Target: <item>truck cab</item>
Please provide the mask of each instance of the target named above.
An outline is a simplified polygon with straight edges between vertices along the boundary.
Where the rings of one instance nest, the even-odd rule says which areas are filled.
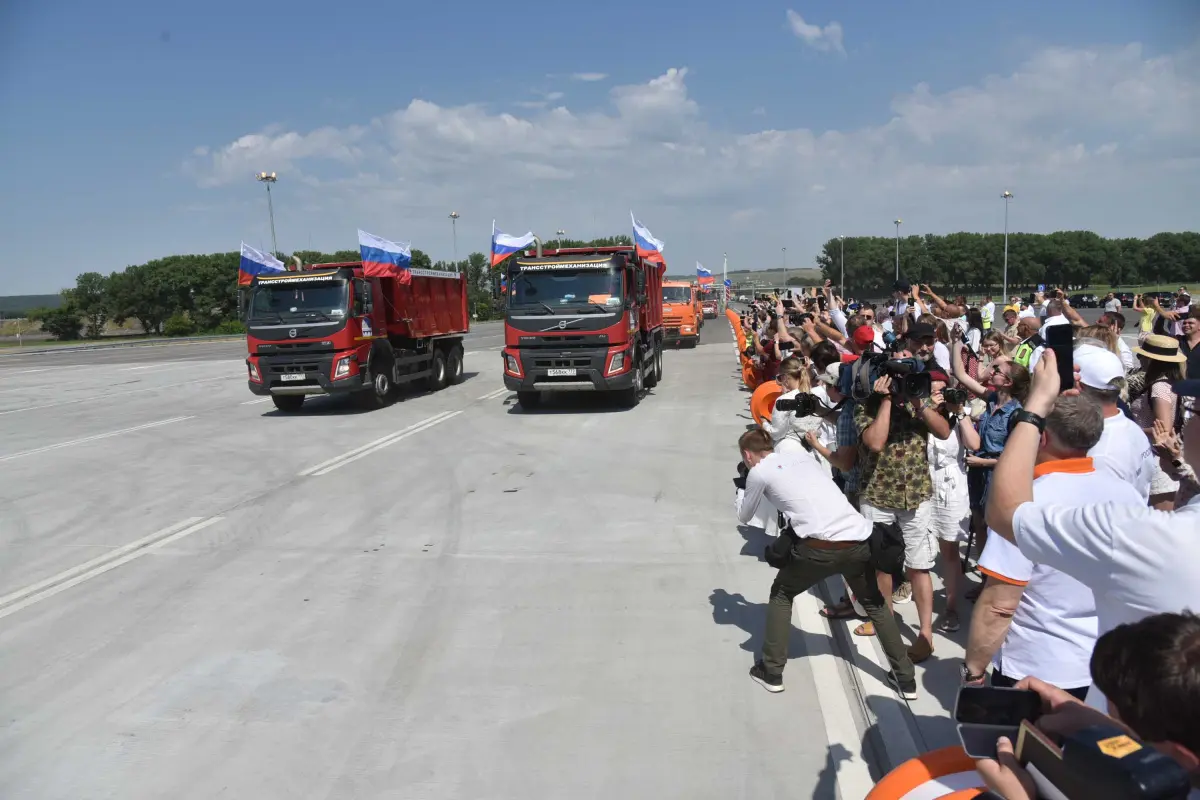
[[[661,380],[663,333],[661,294],[662,267],[639,257],[632,246],[547,250],[512,258],[507,266],[507,303],[505,320],[504,381],[506,388],[517,392],[520,405],[527,410],[537,407],[544,393],[589,391],[615,393],[626,406],[636,405],[644,388],[652,388]]]
[[[686,281],[665,281],[662,288],[664,333],[666,343],[680,343],[683,347],[695,347],[699,340],[700,330],[703,323],[703,312],[696,287]]]

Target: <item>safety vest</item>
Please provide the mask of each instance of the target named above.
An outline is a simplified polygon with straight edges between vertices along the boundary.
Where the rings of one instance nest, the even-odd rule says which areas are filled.
[[[1028,369],[1030,360],[1033,353],[1037,348],[1044,346],[1044,341],[1040,334],[1036,334],[1020,343],[1016,348],[1013,355],[1013,361],[1017,364]]]

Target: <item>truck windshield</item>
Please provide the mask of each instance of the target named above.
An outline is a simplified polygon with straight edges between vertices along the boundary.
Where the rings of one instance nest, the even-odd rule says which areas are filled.
[[[509,307],[528,307],[555,310],[561,307],[588,306],[597,311],[596,306],[616,311],[621,307],[622,281],[620,272],[614,270],[564,270],[556,269],[545,271],[520,271],[513,277],[509,303]]]
[[[322,283],[282,285],[260,284],[255,289],[249,315],[249,322],[273,322],[325,317],[331,320],[345,319],[347,303],[347,283],[343,281],[320,282]]]
[[[663,288],[663,301],[667,303],[691,302],[691,289],[688,287],[674,287],[668,286]]]

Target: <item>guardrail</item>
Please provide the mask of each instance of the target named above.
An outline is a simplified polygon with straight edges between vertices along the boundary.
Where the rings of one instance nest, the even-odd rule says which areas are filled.
[[[75,345],[62,345],[50,347],[41,346],[0,348],[0,358],[7,356],[41,354],[119,348],[150,347],[177,344],[240,340],[244,338],[245,334],[218,334],[201,336],[148,339],[135,339],[130,341],[92,342]]]

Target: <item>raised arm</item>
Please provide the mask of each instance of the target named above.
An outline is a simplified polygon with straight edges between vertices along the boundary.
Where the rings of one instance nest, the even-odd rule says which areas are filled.
[[[957,381],[969,391],[978,396],[984,396],[988,395],[988,389],[968,374],[962,362],[961,349],[962,331],[958,325],[952,325],[950,329],[951,342],[950,353],[952,370]]]

